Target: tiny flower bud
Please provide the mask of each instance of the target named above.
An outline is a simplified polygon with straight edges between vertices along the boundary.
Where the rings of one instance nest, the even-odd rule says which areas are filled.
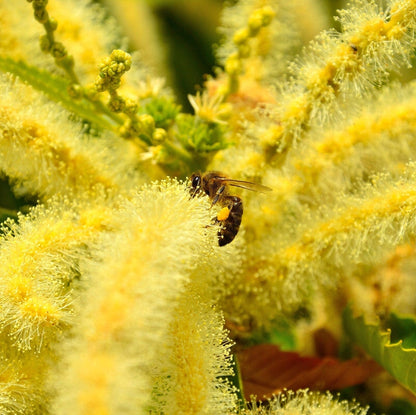
[[[126,99],[125,102],[125,107],[124,112],[129,115],[133,115],[137,113],[138,109],[139,106],[137,102],[131,99]]]
[[[276,13],[275,12],[270,6],[266,6],[261,9],[263,16],[263,26],[265,26],[269,25],[275,16]]]
[[[33,3],[33,7],[41,8],[42,6],[44,9],[47,5],[48,4],[48,0],[34,0]]]
[[[236,54],[231,54],[227,59],[225,63],[225,71],[230,75],[238,75],[241,71],[241,62]]]
[[[249,32],[247,28],[244,28],[239,30],[234,34],[233,39],[233,41],[235,45],[240,45],[244,43],[246,43],[250,36]]]
[[[125,64],[126,71],[130,69],[132,58],[131,60],[131,55],[126,52],[122,50],[116,49],[118,50],[113,50],[110,56],[111,61],[112,61]]]
[[[74,60],[73,56],[67,55],[66,55],[61,58],[55,58],[56,60],[57,65],[67,68],[73,68],[74,66]]]
[[[152,138],[154,142],[154,143],[159,144],[165,141],[167,137],[167,133],[165,129],[161,128],[156,128],[153,133]]]
[[[250,17],[248,24],[251,36],[255,36],[259,31],[263,27],[269,25],[271,21],[275,14],[275,13],[271,7],[263,7],[263,8],[255,10]]]
[[[51,49],[51,44],[49,40],[47,35],[41,35],[39,41],[40,39],[40,47],[43,53],[49,53]]]
[[[119,127],[119,135],[124,138],[131,138],[130,130],[128,125],[125,124]]]
[[[125,100],[121,97],[117,95],[112,95],[108,104],[111,111],[116,112],[121,112],[124,110],[125,106]]]
[[[57,59],[61,59],[67,55],[67,52],[65,46],[60,42],[54,42],[52,45],[51,49],[51,53],[53,57]]]
[[[108,80],[108,89],[111,90],[115,90],[119,88],[121,83],[121,79],[118,77],[113,77]]]
[[[48,12],[43,8],[35,8],[35,5],[34,8],[34,16],[37,21],[42,24],[44,24],[48,21],[49,17]]]
[[[56,30],[58,26],[58,22],[53,18],[51,17],[49,20],[49,26],[50,30],[54,31]]]
[[[155,129],[155,122],[153,117],[148,114],[143,114],[138,117],[138,122],[140,127],[141,133],[151,138]]]
[[[107,84],[106,80],[102,79],[101,77],[97,77],[94,83],[95,88],[96,92],[104,92],[106,89],[107,91]]]

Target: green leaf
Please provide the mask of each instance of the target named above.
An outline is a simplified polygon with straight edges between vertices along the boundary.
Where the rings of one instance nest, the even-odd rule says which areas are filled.
[[[23,81],[29,84],[37,90],[42,92],[52,100],[59,103],[72,113],[76,114],[79,118],[90,122],[94,124],[98,127],[104,129],[113,130],[115,125],[113,121],[104,116],[98,115],[94,104],[84,99],[76,100],[69,96],[67,91],[70,84],[69,80],[58,76],[47,71],[30,65],[22,61],[16,61],[8,57],[0,57],[0,71],[15,75]]]
[[[388,409],[388,410],[386,415],[416,415],[416,407],[409,402],[403,399],[397,399],[393,401],[393,402]]]
[[[241,375],[241,373],[238,361],[235,355],[231,355],[232,360],[233,375],[227,377],[227,378],[230,384],[235,387],[235,389],[237,396],[238,403],[237,404],[240,410],[246,409],[245,408],[245,402],[243,387],[243,383]]]
[[[285,351],[292,351],[296,349],[296,339],[291,326],[290,323],[282,318],[280,321],[274,322],[272,328],[267,331],[263,329],[259,329],[253,332],[250,337],[246,340],[245,345],[248,346],[252,346],[265,343],[279,346],[280,350]]]
[[[11,219],[17,220],[18,218],[17,210],[9,209],[2,207],[0,207],[0,222],[4,222],[6,220],[10,218]]]
[[[180,110],[180,106],[175,103],[172,98],[162,96],[160,97],[153,97],[145,101],[139,109],[138,114],[148,114],[152,116],[155,122],[155,126],[158,128],[168,129],[174,121]]]
[[[404,348],[404,340],[394,336],[394,342],[392,342],[391,329],[385,329],[378,324],[371,323],[367,323],[362,316],[355,318],[350,307],[347,307],[343,314],[343,322],[345,330],[354,342],[362,347],[367,353],[390,373],[401,384],[416,395],[416,348],[414,348],[414,343],[410,344],[407,340]],[[407,329],[411,326],[410,322],[403,322],[403,324],[398,324],[403,326]]]
[[[391,331],[391,340],[393,343],[402,340],[402,344],[404,348],[416,348],[416,320],[411,316],[400,316],[394,313],[392,313],[389,317],[387,324]]]
[[[203,121],[199,120],[194,116],[189,114],[179,114],[176,119],[176,125],[177,129],[176,134],[176,138],[185,149],[192,151],[198,154],[211,152],[220,150],[228,147],[231,144],[225,140],[226,127],[222,125],[213,123],[210,124]]]

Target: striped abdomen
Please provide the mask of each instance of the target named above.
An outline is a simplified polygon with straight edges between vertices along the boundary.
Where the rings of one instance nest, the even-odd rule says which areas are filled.
[[[235,196],[229,196],[227,195],[222,198],[221,202],[224,206],[228,206],[230,211],[228,217],[222,221],[222,229],[218,232],[219,242],[219,246],[223,246],[231,242],[235,237],[238,233],[242,218],[243,210],[243,205],[242,201],[239,197]]]

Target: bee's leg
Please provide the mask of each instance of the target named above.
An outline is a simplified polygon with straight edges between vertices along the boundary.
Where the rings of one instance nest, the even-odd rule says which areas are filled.
[[[222,195],[224,191],[226,186],[225,185],[221,185],[223,186],[220,186],[212,200],[211,206],[215,205],[218,201]]]
[[[220,223],[220,222],[217,217],[218,216],[214,216],[211,220],[211,226],[215,225],[219,223]]]

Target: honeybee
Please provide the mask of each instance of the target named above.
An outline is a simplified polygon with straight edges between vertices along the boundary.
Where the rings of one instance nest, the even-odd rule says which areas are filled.
[[[212,202],[212,206],[218,203],[223,207],[214,219],[214,223],[221,223],[222,227],[218,232],[218,240],[219,246],[223,246],[231,242],[237,234],[241,223],[243,212],[243,203],[240,197],[228,194],[228,186],[233,186],[255,191],[265,192],[273,190],[268,187],[258,184],[246,181],[231,179],[222,173],[217,171],[212,171],[204,173],[193,173],[190,178],[191,190],[190,189],[191,197],[194,197],[202,191],[208,195]]]

